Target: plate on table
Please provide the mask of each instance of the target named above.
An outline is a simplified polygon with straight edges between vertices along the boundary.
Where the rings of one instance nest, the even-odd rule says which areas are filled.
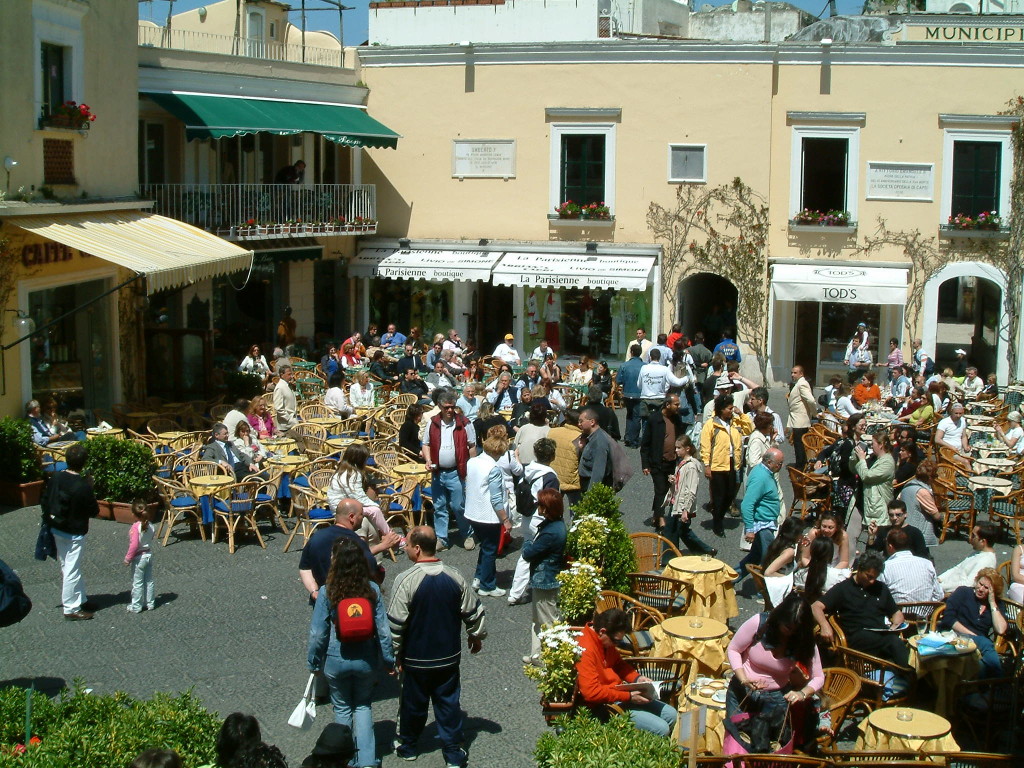
[[[709,686],[706,686],[699,689],[698,692],[700,696],[707,698],[713,697],[716,692],[717,691]]]
[[[709,685],[707,686],[717,691],[723,690],[727,687],[725,682],[721,680],[714,680],[707,684]]]
[[[712,700],[723,705],[726,701],[727,692],[724,690],[718,690],[711,696]]]
[[[701,676],[696,678],[695,682],[696,682],[698,686],[703,687],[708,686],[713,680],[711,677]]]

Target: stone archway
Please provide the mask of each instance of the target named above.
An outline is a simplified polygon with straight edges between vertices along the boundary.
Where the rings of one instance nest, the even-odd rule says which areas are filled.
[[[692,338],[699,330],[704,333],[707,346],[712,349],[721,339],[721,334],[727,327],[736,330],[736,310],[738,298],[738,291],[734,284],[726,278],[712,273],[703,272],[689,275],[678,284],[677,312],[673,322],[681,323],[683,331]]]
[[[1006,277],[999,268],[981,262],[958,262],[946,266],[931,277],[925,285],[921,322],[923,350],[935,357],[936,367],[940,368],[953,363],[956,348],[964,348],[969,364],[976,365],[983,377],[994,370],[1001,383],[1006,383],[1009,374],[1006,348],[1009,323],[1009,308],[1007,304]]]

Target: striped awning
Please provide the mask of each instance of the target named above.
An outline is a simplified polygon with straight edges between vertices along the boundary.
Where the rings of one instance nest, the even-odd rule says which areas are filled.
[[[252,267],[253,253],[205,231],[177,220],[136,210],[4,217],[4,221],[40,236],[63,244],[146,276],[148,294]]]

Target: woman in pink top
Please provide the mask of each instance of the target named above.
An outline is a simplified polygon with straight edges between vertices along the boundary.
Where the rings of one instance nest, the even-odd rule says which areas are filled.
[[[755,742],[758,731],[778,740],[788,707],[804,707],[804,703],[822,688],[824,679],[820,658],[815,641],[813,616],[810,607],[800,595],[791,592],[766,618],[761,613],[747,620],[737,631],[728,648],[729,662],[735,673],[727,693],[727,729],[733,730],[732,716],[744,712],[749,714],[751,722],[759,720],[768,721],[762,728],[753,727],[748,733]],[[807,727],[796,738],[801,745],[817,731],[816,717],[808,717],[814,710],[807,707],[803,721]],[[754,743],[750,751],[762,751]]]
[[[258,439],[265,439],[273,436],[275,432],[275,428],[272,416],[267,406],[266,399],[262,396],[258,396],[251,401],[247,419]]]

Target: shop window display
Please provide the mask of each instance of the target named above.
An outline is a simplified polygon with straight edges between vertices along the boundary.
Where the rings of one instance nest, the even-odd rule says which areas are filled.
[[[822,302],[820,306],[821,310],[820,333],[820,351],[819,360],[823,363],[833,363],[842,364],[848,344],[856,332],[858,323],[864,322],[867,326],[869,337],[869,348],[875,362],[879,362],[879,343],[878,332],[880,321],[879,305],[865,305]],[[887,354],[889,348],[886,342],[885,350]]]
[[[587,355],[598,359],[606,355],[625,356],[627,341],[635,337],[636,327],[650,328],[650,291],[621,291],[589,287],[557,288],[536,287],[524,289],[524,312],[527,341],[523,346],[528,350],[534,349],[540,340],[546,339],[550,347],[560,355]]]

